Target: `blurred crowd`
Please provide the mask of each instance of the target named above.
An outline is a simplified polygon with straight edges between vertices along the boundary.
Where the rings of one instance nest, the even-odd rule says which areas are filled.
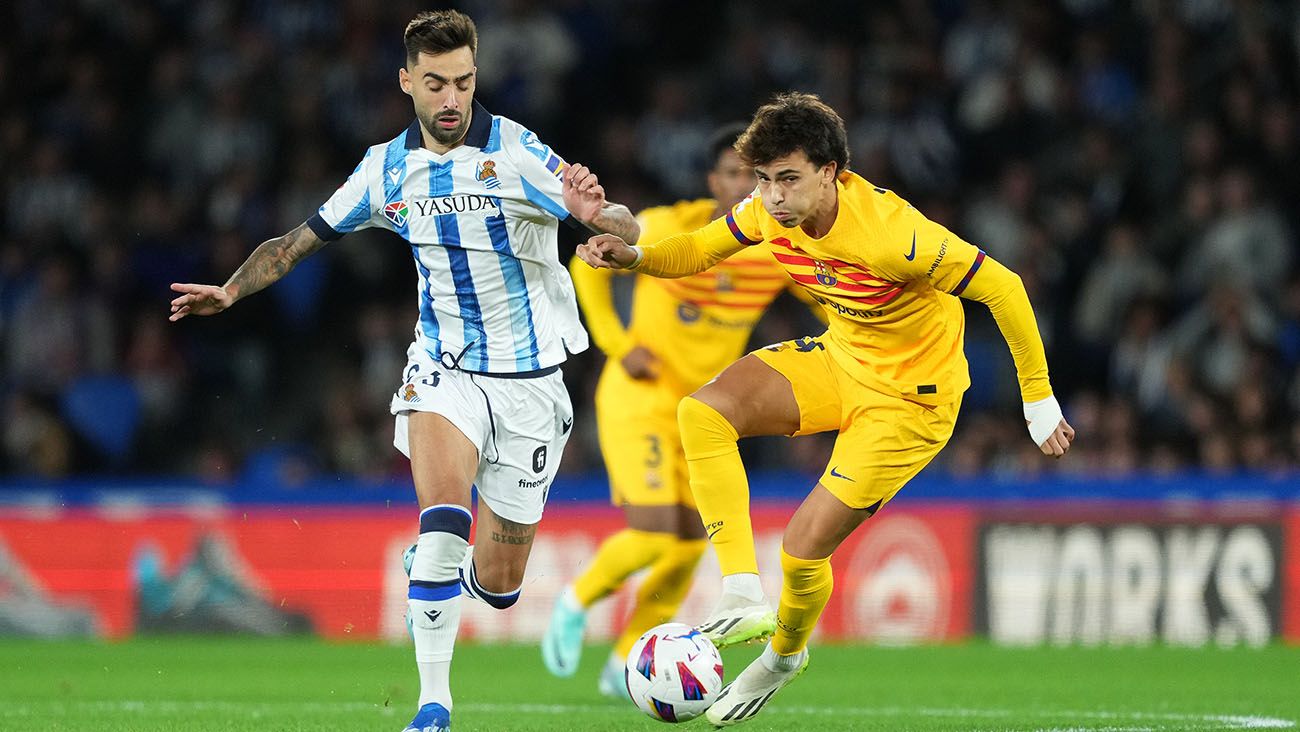
[[[821,94],[848,121],[854,168],[1018,272],[1029,288],[1048,349],[1054,386],[1080,438],[1067,461],[1044,461],[1028,439],[1007,347],[984,307],[968,307],[967,349],[974,379],[952,444],[933,469],[954,474],[1064,472],[1103,476],[1186,470],[1287,472],[1300,467],[1300,205],[1300,6],[1289,2],[1206,0],[925,1],[796,3],[662,0],[485,0],[459,3],[480,25],[478,97],[490,110],[522,121],[569,160],[591,164],[613,199],[637,209],[703,194],[704,145],[715,124],[744,119],[773,92],[792,88]],[[368,145],[394,138],[412,119],[410,102],[397,87],[402,30],[421,2],[16,0],[0,9],[0,419],[3,476],[185,475],[218,482],[258,476],[292,482],[325,474],[380,480],[406,475],[387,410],[416,316],[415,277],[407,248],[388,232],[362,231],[328,247],[280,283],[218,317],[168,323],[169,282],[223,283],[256,245],[304,221],[346,177]],[[563,470],[600,470],[590,401],[601,357],[588,352],[565,366],[579,417]],[[756,467],[821,470],[828,439],[802,438],[748,451]],[[755,335],[756,346],[814,331],[815,323],[798,303],[781,301]]]

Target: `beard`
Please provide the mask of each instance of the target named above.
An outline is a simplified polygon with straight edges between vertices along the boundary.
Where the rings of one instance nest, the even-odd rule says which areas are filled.
[[[453,128],[448,129],[438,125],[439,118],[453,115],[445,110],[432,114],[421,116],[421,122],[430,135],[438,144],[446,146],[452,145],[462,139],[466,133],[469,121],[465,115],[460,113],[454,113],[459,119],[459,123]]]

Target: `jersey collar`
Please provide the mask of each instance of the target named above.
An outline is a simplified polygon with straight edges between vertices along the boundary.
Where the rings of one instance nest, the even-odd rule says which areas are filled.
[[[472,105],[472,112],[470,125],[462,144],[482,149],[488,145],[491,133],[492,123],[492,114],[483,107],[476,99]],[[422,134],[418,119],[413,121],[406,132],[405,145],[406,149],[411,150],[422,148]]]

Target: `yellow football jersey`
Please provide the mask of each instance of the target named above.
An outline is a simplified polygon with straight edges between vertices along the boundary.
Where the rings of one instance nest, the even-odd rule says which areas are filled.
[[[1013,352],[1025,401],[1034,401],[1051,395],[1044,351],[1030,305],[1017,276],[976,248],[925,217],[893,192],[875,187],[849,170],[837,178],[838,211],[831,229],[821,238],[810,237],[801,227],[785,228],[764,209],[758,190],[723,217],[689,234],[645,246],[636,272],[670,277],[697,270],[737,251],[766,242],[788,274],[822,304],[830,321],[825,346],[844,370],[869,387],[925,404],[944,404],[956,401],[971,383],[963,350],[964,316],[958,295],[988,303]]]
[[[793,284],[767,246],[745,248],[706,271],[677,279],[637,277],[630,321],[625,329],[615,311],[610,293],[610,269],[593,269],[574,258],[570,271],[595,344],[611,359],[611,367],[635,345],[645,346],[659,358],[660,378],[678,396],[691,393],[741,356],[755,325],[774,298]],[[637,216],[643,242],[655,241],[702,227],[708,223],[717,207],[713,199],[702,199],[647,209]]]

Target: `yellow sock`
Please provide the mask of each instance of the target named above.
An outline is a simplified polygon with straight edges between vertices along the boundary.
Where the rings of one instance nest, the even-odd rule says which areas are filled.
[[[695,569],[707,545],[705,540],[678,540],[653,565],[638,591],[634,608],[621,635],[615,645],[613,652],[621,659],[626,658],[635,642],[646,631],[673,618],[689,590]]]
[[[771,642],[773,651],[781,655],[792,655],[803,650],[832,592],[833,580],[830,558],[814,559],[801,559],[788,555],[782,546],[781,559],[783,574],[783,583],[777,615],[777,629]]]
[[[679,403],[678,418],[682,442],[689,469],[691,489],[710,540],[717,553],[722,575],[758,572],[749,507],[749,492],[747,479],[737,446],[738,433],[724,417],[711,407],[690,396]]]
[[[629,575],[654,562],[678,540],[674,534],[624,529],[608,537],[601,545],[588,567],[572,584],[578,604],[586,608],[618,589]]]

